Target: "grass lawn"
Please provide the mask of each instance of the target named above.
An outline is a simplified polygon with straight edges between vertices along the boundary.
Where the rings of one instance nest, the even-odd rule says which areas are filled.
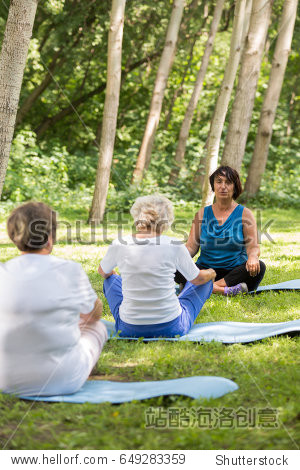
[[[246,345],[224,345],[212,342],[204,344],[160,342],[148,343],[111,340],[107,343],[92,377],[100,380],[131,381],[160,380],[199,375],[209,375],[222,376],[235,381],[239,386],[238,390],[219,399],[203,400],[194,400],[180,396],[161,397],[118,405],[104,404],[72,404],[25,402],[12,397],[0,394],[0,447],[8,449],[296,449],[299,445],[300,422],[299,417],[299,369],[300,346],[298,337],[281,336]],[[262,284],[267,284],[299,278],[299,237],[299,216],[296,210],[265,209],[254,212],[261,223],[262,233],[267,222],[273,220],[267,231],[272,241],[263,233],[261,256],[268,268]],[[276,293],[270,292],[255,296],[229,298],[212,296],[205,305],[198,318],[198,322],[227,320],[250,322],[279,322],[300,318],[299,293]],[[94,235],[95,243],[90,243],[90,228],[82,222],[80,237],[75,235],[76,224],[75,219],[85,221],[88,215],[83,209],[76,212],[60,210],[60,219],[70,223],[68,236],[66,223],[61,224],[58,234],[58,242],[52,254],[81,262],[94,288],[104,302],[104,318],[112,319],[102,292],[102,283],[97,273],[97,267],[107,248],[108,242],[117,236],[116,215],[111,216],[103,242],[103,228],[97,228]],[[165,427],[166,419],[162,421],[162,427],[146,429],[145,413],[150,408],[166,417],[171,408],[178,408],[182,416],[198,413],[201,407],[213,417],[211,429],[202,421],[199,426],[193,422],[181,421],[182,428]],[[17,255],[17,251],[7,237],[5,229],[6,207],[4,203],[0,207],[0,261],[4,262]],[[196,207],[187,206],[175,209],[178,220],[176,237],[181,238],[180,232],[188,231]],[[277,426],[266,427],[266,423],[258,422],[258,416],[267,416],[266,409],[271,409],[278,413]],[[253,417],[256,412],[256,426],[242,427],[243,421],[237,418],[244,410]],[[130,232],[130,219],[127,213],[123,218],[128,221],[125,231]]]

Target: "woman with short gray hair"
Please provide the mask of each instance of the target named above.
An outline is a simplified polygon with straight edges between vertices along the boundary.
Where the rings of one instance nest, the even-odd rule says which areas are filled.
[[[169,228],[172,224],[174,220],[174,215],[172,203],[169,199],[161,195],[152,195],[146,196],[138,197],[132,207],[130,213],[133,217],[135,226],[137,231],[144,230],[148,227],[154,229],[157,233],[161,233]]]
[[[190,329],[205,302],[211,295],[215,273],[213,269],[199,270],[194,264],[185,245],[181,241],[161,234],[170,227],[174,219],[172,203],[165,197],[160,195],[138,197],[130,211],[135,223],[136,233],[119,240],[114,240],[100,264],[98,271],[105,279],[103,286],[104,293],[116,323],[116,332],[120,331],[120,336],[143,337],[172,337],[186,334]],[[177,270],[182,273],[188,281],[180,296],[176,297],[174,275]],[[121,276],[117,275],[113,270],[118,265]]]

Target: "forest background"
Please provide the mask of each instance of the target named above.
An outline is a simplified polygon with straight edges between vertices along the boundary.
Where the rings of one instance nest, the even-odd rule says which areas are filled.
[[[116,237],[115,219],[96,231],[86,224],[93,199],[101,142],[105,140],[104,109],[108,77],[108,46],[113,5],[125,6],[122,48],[122,72],[113,155],[106,209],[109,219],[121,214],[125,233],[130,233],[132,225],[126,212],[137,196],[161,191],[174,202],[176,216],[186,232],[201,203],[211,124],[218,115],[216,109],[226,70],[231,71],[230,53],[236,15],[239,7],[253,4],[259,21],[259,12],[269,8],[270,17],[263,21],[267,33],[262,42],[262,60],[257,73],[250,74],[243,92],[255,92],[250,128],[243,127],[243,135],[247,140],[240,171],[243,185],[247,179],[260,127],[259,121],[270,78],[276,45],[283,29],[281,19],[286,6],[297,5],[296,0],[218,0],[214,2],[202,0],[126,0],[0,0],[0,42],[2,46],[0,69],[0,191],[6,168],[2,163],[6,158],[8,165],[0,206],[0,254],[2,263],[17,255],[17,250],[7,237],[5,228],[7,213],[19,203],[31,199],[46,201],[55,208],[65,223],[59,230],[55,254],[81,263],[104,306],[104,318],[112,320],[97,268],[111,240]],[[299,368],[295,365],[300,352],[298,338],[280,336],[269,338],[251,345],[210,343],[168,342],[137,343],[113,340],[106,344],[92,376],[98,380],[135,381],[158,380],[200,375],[224,376],[238,383],[240,389],[219,399],[199,401],[180,396],[161,397],[121,404],[117,408],[110,404],[32,404],[0,393],[0,445],[4,449],[278,449],[299,448]],[[267,267],[264,285],[299,278],[299,254],[297,250],[297,221],[300,203],[299,189],[300,45],[300,18],[298,12],[292,43],[285,52],[289,57],[267,154],[267,164],[257,192],[247,203],[255,212],[262,240],[262,254]],[[298,292],[267,292],[257,296],[228,298],[212,296],[202,310],[199,322],[225,321],[270,322],[290,321],[300,317]],[[279,419],[277,426],[217,426],[213,429],[189,426],[185,429],[147,429],[145,418],[149,406],[190,410],[200,405],[212,410],[243,411],[274,409]],[[185,3],[173,63],[168,77],[149,167],[138,183],[133,177],[138,160],[158,71],[174,6]],[[222,5],[222,12],[198,103],[194,113],[180,172],[172,181],[181,126],[195,85],[212,27],[214,13],[218,5]],[[240,83],[241,66],[232,73],[234,82],[217,154],[221,162]],[[18,12],[19,27],[10,27],[4,38],[8,12],[13,5]],[[25,6],[33,11],[30,24],[24,20]],[[29,52],[22,41],[25,29],[28,37]],[[21,96],[15,91],[17,78],[21,87]],[[8,147],[14,129],[14,137],[10,153]],[[246,112],[252,106],[246,95]],[[20,57],[26,65],[23,77]],[[13,121],[18,108],[15,131]],[[279,73],[275,73],[275,81],[279,82]]]
[[[38,6],[24,74],[16,127],[1,201],[10,201],[5,207],[30,199],[39,199],[58,207],[62,205],[89,209],[93,195],[99,151],[107,73],[107,52],[111,5],[110,1],[40,0]],[[162,192],[177,204],[183,205],[191,201],[201,201],[201,185],[197,183],[204,171],[203,157],[213,114],[229,53],[235,2],[226,0],[198,104],[192,122],[183,164],[175,185],[168,184],[170,173],[173,167],[179,132],[201,62],[210,27],[215,2],[190,0],[186,2],[181,24],[174,61],[168,80],[149,168],[140,184],[132,184],[132,177],[144,132],[156,76],[172,8],[171,1],[143,1],[127,0],[126,4],[122,53],[122,74],[116,136],[106,210],[128,209],[137,195]],[[251,202],[251,206],[299,207],[299,177],[300,55],[300,19],[297,15],[292,45],[276,115],[266,168],[259,191]],[[249,132],[241,170],[242,181],[245,182],[253,150],[262,103],[268,82],[282,8],[283,0],[275,0],[262,61]],[[0,43],[3,38],[9,5],[4,0],[0,5]],[[233,90],[224,126],[220,148],[222,155],[235,90]],[[238,74],[234,82],[237,87]]]

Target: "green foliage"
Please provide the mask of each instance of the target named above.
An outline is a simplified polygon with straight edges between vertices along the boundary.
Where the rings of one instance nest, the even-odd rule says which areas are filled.
[[[104,103],[107,60],[107,39],[111,2],[46,0],[40,0],[26,66],[20,100],[20,109],[36,88],[46,80],[49,70],[52,78],[17,127],[3,194],[3,200],[21,201],[32,198],[56,202],[70,194],[84,196],[88,202],[93,190],[98,158],[98,149],[94,142],[99,136]],[[132,173],[136,162],[148,114],[155,78],[173,2],[162,0],[153,3],[149,0],[142,2],[132,0],[126,4],[122,61],[123,73],[110,190],[108,197],[108,210],[121,207],[128,209],[136,195],[153,191],[169,194],[172,200],[199,201],[202,191],[193,181],[205,149],[210,123],[222,80],[229,50],[234,2],[226,2],[197,110],[194,117],[186,149],[185,161],[175,187],[167,187],[168,178],[173,164],[181,123],[194,86],[196,75],[199,69],[212,17],[213,3],[188,1],[186,5],[175,58],[165,94],[159,126],[156,135],[151,163],[144,182],[140,187],[131,187]],[[277,204],[282,207],[297,203],[299,197],[297,186],[299,149],[300,83],[299,77],[300,55],[299,31],[300,21],[298,17],[293,42],[274,126],[267,167],[259,194],[253,203],[259,205]],[[260,112],[267,83],[278,30],[278,23],[283,1],[275,0],[272,21],[269,30],[268,47],[262,66],[242,170],[242,179],[245,181],[254,146]],[[0,29],[3,33],[8,9],[0,5]],[[220,151],[221,156],[230,112],[229,108],[223,133]],[[59,117],[64,109],[64,118]]]
[[[284,138],[282,144],[276,147],[272,144],[270,147],[270,158],[268,162],[267,169],[259,192],[251,204],[268,207],[276,206],[277,207],[294,207],[300,209],[300,191],[299,187],[300,175],[300,163],[299,140],[295,138],[290,140],[287,146]]]
[[[43,153],[42,148],[37,145],[34,133],[29,130],[23,130],[17,134],[12,146],[11,156],[9,162],[5,187],[3,194],[3,200],[8,199],[18,202],[33,198],[39,198],[47,201],[57,192],[63,193],[68,187],[68,177],[66,160],[67,152],[65,147],[60,147],[54,144],[51,150],[47,155]]]

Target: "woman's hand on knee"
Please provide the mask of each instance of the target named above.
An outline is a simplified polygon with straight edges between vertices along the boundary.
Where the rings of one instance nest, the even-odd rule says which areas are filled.
[[[250,255],[246,263],[246,269],[249,273],[251,277],[254,277],[259,274],[260,270],[260,266],[259,259],[257,255]]]

